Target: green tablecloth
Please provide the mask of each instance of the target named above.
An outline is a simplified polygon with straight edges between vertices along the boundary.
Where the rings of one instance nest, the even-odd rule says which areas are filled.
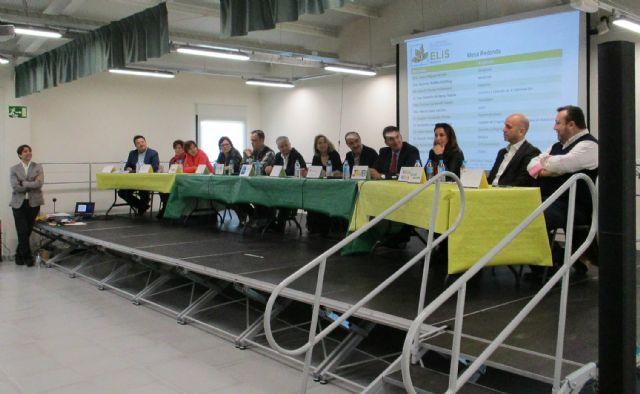
[[[204,199],[213,200],[229,204],[253,203],[269,207],[304,209],[350,220],[352,215],[357,193],[357,182],[348,180],[289,178],[281,178],[261,176],[255,177],[221,176],[182,174],[177,174],[165,212],[164,218],[179,219],[194,199]]]

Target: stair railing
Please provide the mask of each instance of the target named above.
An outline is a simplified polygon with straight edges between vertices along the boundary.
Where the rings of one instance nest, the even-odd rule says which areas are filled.
[[[417,317],[411,325],[406,335],[401,358],[401,367],[404,386],[408,393],[415,394],[410,371],[412,351],[416,346],[417,337],[421,325],[429,316],[456,293],[458,297],[454,322],[454,330],[449,377],[449,386],[446,393],[453,393],[466,383],[527,316],[558,281],[562,280],[554,371],[553,389],[556,393],[560,387],[563,355],[566,314],[570,268],[586,250],[594,239],[597,229],[597,199],[595,186],[592,180],[585,174],[575,174],[570,178],[510,233],[426,307]],[[569,200],[563,264],[557,271],[473,362],[458,378],[458,364],[464,311],[466,283],[478,272],[532,222],[565,193],[569,188]],[[586,183],[590,192],[593,210],[590,228],[587,238],[575,253],[571,254],[577,182],[581,180]]]
[[[307,383],[310,371],[313,347],[318,343],[409,269],[424,257],[424,266],[419,301],[419,310],[423,310],[431,251],[457,229],[463,217],[465,205],[464,188],[459,178],[453,173],[446,171],[437,175],[395,203],[358,230],[354,232],[285,279],[274,289],[266,305],[264,319],[264,329],[267,340],[272,348],[285,355],[296,356],[306,352],[301,388],[302,393],[306,392]],[[435,190],[432,205],[427,244],[425,248],[403,265],[396,271],[372,290],[359,301],[342,313],[340,317],[316,334],[325,271],[327,259],[391,214],[397,210],[424,190],[435,184]],[[308,340],[304,345],[294,349],[286,349],[279,345],[273,335],[271,324],[271,315],[276,301],[282,291],[292,283],[316,267],[319,267],[316,281],[311,322]],[[446,178],[453,179],[457,185],[460,197],[460,209],[455,221],[448,229],[434,240],[433,237],[438,209],[441,183]]]

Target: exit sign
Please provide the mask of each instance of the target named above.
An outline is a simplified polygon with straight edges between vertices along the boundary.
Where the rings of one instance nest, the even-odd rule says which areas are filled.
[[[12,118],[27,118],[27,107],[25,106],[9,106],[9,117]]]

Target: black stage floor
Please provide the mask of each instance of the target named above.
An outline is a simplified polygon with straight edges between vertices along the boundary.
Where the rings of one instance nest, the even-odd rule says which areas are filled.
[[[334,244],[335,240],[305,236],[300,237],[292,227],[283,235],[268,233],[263,237],[251,232],[244,234],[232,221],[221,231],[208,224],[176,224],[143,218],[114,217],[108,220],[95,219],[84,226],[50,227],[46,231],[66,235],[123,252],[133,252],[149,259],[175,265],[182,265],[197,272],[246,285],[267,292],[289,275]],[[539,282],[522,281],[518,288],[513,274],[505,267],[486,269],[468,284],[463,333],[470,338],[492,339],[525,304],[541,286]],[[403,250],[379,248],[372,254],[345,257],[337,256],[330,259],[325,276],[324,296],[326,305],[337,310],[343,310],[360,299],[418,251],[422,244],[415,239]],[[572,277],[569,296],[564,358],[581,364],[597,360],[598,268],[591,268],[586,276]],[[370,303],[358,316],[397,328],[405,329],[416,314],[422,268],[419,263]],[[558,286],[532,313],[506,341],[507,345],[551,356],[555,353],[559,292]],[[286,296],[305,302],[311,301],[316,279],[315,270],[294,284]],[[445,289],[446,266],[433,263],[429,277],[428,301],[433,299]],[[436,325],[452,323],[455,311],[455,296],[426,322]]]

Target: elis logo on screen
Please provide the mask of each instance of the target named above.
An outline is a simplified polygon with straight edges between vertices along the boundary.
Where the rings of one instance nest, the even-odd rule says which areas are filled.
[[[411,47],[412,63],[416,64],[437,62],[439,61],[449,59],[450,55],[450,49],[425,50],[424,45],[420,44]]]

